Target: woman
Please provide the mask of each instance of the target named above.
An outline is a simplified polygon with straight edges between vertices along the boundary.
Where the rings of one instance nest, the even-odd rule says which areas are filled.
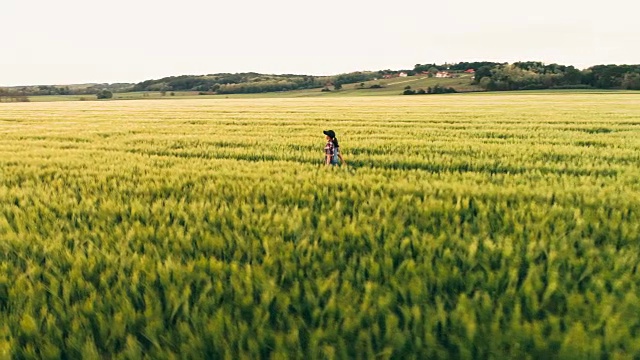
[[[333,130],[326,130],[322,132],[326,135],[327,144],[325,146],[325,165],[331,165],[346,164],[340,152],[339,143]]]

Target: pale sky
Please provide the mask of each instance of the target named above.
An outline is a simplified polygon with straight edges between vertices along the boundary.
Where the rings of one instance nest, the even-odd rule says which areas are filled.
[[[436,63],[484,60],[506,62],[531,60],[570,65],[582,68],[597,64],[640,64],[640,2],[633,0],[584,1],[566,0],[509,1],[505,0],[461,0],[451,1],[403,0],[392,1],[336,0],[311,1],[297,0],[241,0],[227,1],[205,0],[54,0],[0,0],[0,86],[52,84],[135,82],[172,75],[229,72],[291,73],[325,75],[364,70],[411,69],[417,63]]]

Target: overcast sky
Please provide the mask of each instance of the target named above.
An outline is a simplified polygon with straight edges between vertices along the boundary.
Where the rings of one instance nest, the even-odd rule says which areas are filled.
[[[0,0],[0,86],[50,84],[135,82],[172,75],[227,72],[298,73],[318,75],[367,70],[412,68],[417,63],[438,63],[483,60],[506,62],[533,60],[570,65],[583,68],[596,64],[640,63],[640,5],[634,0],[583,1],[569,0],[510,1],[504,0],[456,0],[452,1],[402,0],[384,2],[353,0],[306,1],[302,0],[171,0],[54,0]]]

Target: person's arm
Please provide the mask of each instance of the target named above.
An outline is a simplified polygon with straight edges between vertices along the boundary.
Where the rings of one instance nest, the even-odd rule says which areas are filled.
[[[333,157],[334,151],[333,147],[331,144],[327,144],[325,147],[325,165],[330,165],[331,163],[331,158]]]
[[[342,164],[347,165],[345,159],[344,161],[343,157],[341,153],[339,153],[338,156],[342,163]]]

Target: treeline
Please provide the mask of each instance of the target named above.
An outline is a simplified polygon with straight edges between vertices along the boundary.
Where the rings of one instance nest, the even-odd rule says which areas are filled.
[[[485,62],[460,62],[455,64],[451,64],[447,63],[439,65],[435,64],[416,64],[412,70],[403,70],[410,76],[423,73],[435,73],[440,71],[444,71],[461,72],[471,69],[476,70],[485,67],[493,68],[507,63]]]
[[[51,86],[47,85],[31,86],[0,88],[0,102],[26,102],[30,96],[42,96],[51,95],[55,96],[68,95],[97,95],[100,99],[100,94],[122,92],[127,92],[132,90],[133,84],[121,83],[116,83],[112,84],[90,84],[63,86]]]
[[[206,93],[228,94],[237,93],[255,93],[285,91],[318,88],[324,88],[332,86],[338,89],[344,84],[360,82],[372,80],[381,76],[380,72],[353,72],[355,73],[342,74],[334,76],[316,76],[287,74],[283,75],[267,75],[255,73],[221,74],[214,74],[199,76],[189,76],[189,75],[170,77],[154,80],[149,80],[133,85],[133,91],[196,91]]]
[[[410,85],[404,88],[403,95],[418,95],[437,94],[441,94],[454,93],[459,92],[452,87],[444,87],[437,84],[432,88],[428,86],[426,90],[421,88],[417,90],[413,90]]]
[[[597,65],[584,70],[579,70],[574,67],[555,64],[545,64],[541,62],[517,62],[512,64],[489,64],[477,68],[474,77],[474,82],[485,90],[496,91],[545,89],[575,89],[586,88],[640,90],[640,65]]]
[[[30,101],[27,95],[26,94],[14,91],[10,91],[9,89],[0,88],[0,102],[28,102]]]

